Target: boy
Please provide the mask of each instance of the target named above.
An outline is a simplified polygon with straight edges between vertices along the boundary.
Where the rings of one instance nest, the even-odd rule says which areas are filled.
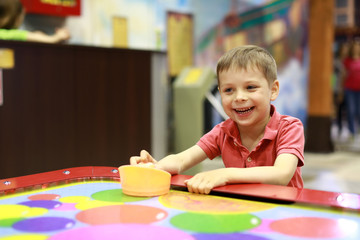
[[[277,97],[279,93],[279,82],[277,78],[277,70],[275,60],[266,50],[256,46],[242,46],[231,50],[223,55],[218,62],[217,68],[218,86],[224,111],[230,118],[219,124],[201,138],[197,144],[182,152],[167,156],[158,162],[146,151],[142,150],[139,156],[130,157],[130,165],[151,162],[158,168],[167,171],[172,174],[177,174],[194,166],[207,158],[212,159],[221,155],[226,168],[218,169],[197,174],[186,182],[188,190],[195,193],[208,194],[214,187],[237,183],[260,183],[285,185],[302,188],[303,184],[300,167],[304,165],[304,135],[303,126],[300,120],[289,116],[280,115],[271,104]]]

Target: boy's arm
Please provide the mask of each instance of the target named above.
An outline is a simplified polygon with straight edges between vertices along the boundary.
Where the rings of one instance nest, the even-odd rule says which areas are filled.
[[[141,151],[140,156],[134,156],[130,158],[130,164],[135,165],[141,163],[146,163],[150,162],[155,164],[155,167],[166,171],[172,174],[177,174],[186,170],[194,166],[207,158],[207,156],[203,150],[199,146],[195,145],[182,152],[175,154],[169,155],[157,162],[147,151],[143,150]]]
[[[259,183],[281,185],[286,185],[289,183],[295,172],[298,164],[298,159],[296,155],[290,154],[285,153],[281,154],[277,157],[273,166],[263,166],[248,168],[241,168],[237,169],[231,168],[229,169],[228,178],[228,183],[237,183],[241,182],[245,183]],[[236,174],[235,170],[240,170]],[[234,170],[234,172],[230,171]]]
[[[201,162],[207,158],[207,156],[203,150],[199,147],[199,146],[195,145],[186,150],[177,154],[170,155],[162,159],[158,162],[157,167],[166,171],[167,171],[172,174],[178,174],[186,170],[187,170]]]
[[[277,158],[273,166],[266,166],[247,168],[223,168],[201,173],[197,174],[186,182],[189,190],[191,192],[206,194],[210,192],[212,188],[228,184],[243,183],[258,183],[282,185],[288,185],[296,170],[298,162],[298,158],[292,154],[280,154]]]

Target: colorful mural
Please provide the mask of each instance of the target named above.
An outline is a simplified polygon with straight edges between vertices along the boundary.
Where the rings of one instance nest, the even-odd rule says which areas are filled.
[[[307,48],[307,0],[277,0],[264,5],[255,7],[247,11],[241,12],[234,12],[234,3],[228,14],[217,25],[205,32],[196,45],[196,64],[200,66],[211,66],[215,69],[217,61],[224,52],[230,49],[240,45],[252,44],[261,46],[269,50],[276,60],[278,65],[278,76],[280,83],[280,97],[274,102],[279,112],[297,117],[304,122],[306,118],[307,98],[308,53]]]
[[[194,40],[195,44],[194,51],[195,66],[200,67],[204,66],[215,68],[218,58],[226,51],[236,46],[244,44],[255,44],[266,48],[272,53],[278,64],[278,77],[280,81],[280,95],[274,103],[280,113],[294,116],[300,118],[305,125],[307,106],[308,51],[307,44],[307,12],[308,0],[159,0],[106,0],[107,4],[102,1],[92,0],[82,0],[82,17],[69,17],[66,24],[71,28],[72,36],[70,43],[106,46],[113,46],[113,38],[112,17],[120,17],[126,19],[128,32],[128,48],[159,50],[166,51],[168,48],[166,15],[170,11],[194,15]]]

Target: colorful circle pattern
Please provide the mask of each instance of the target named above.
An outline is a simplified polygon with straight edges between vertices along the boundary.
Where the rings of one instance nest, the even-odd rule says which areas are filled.
[[[171,237],[171,239],[197,240],[231,240],[235,239],[252,240],[268,240],[266,234],[278,234],[284,237],[327,239],[344,238],[354,233],[348,229],[358,229],[359,223],[348,219],[324,218],[312,216],[292,217],[288,216],[280,219],[262,219],[255,215],[256,212],[269,210],[277,206],[273,204],[197,194],[191,194],[187,192],[173,191],[158,198],[159,202],[152,202],[156,205],[137,204],[137,202],[151,199],[127,196],[119,189],[111,189],[93,193],[90,197],[86,196],[72,196],[62,197],[58,194],[39,194],[28,196],[28,201],[24,201],[17,204],[6,204],[0,205],[0,228],[12,228],[20,232],[16,235],[0,237],[0,240],[11,240],[28,239],[39,240],[48,239],[52,240],[65,239],[117,239],[121,238],[130,239],[162,240]],[[69,218],[56,216],[62,214],[58,211],[73,212]],[[177,209],[171,215],[163,207]],[[44,216],[51,211],[55,216]],[[167,224],[163,226],[159,225],[163,220]],[[81,222],[76,229],[76,221]]]

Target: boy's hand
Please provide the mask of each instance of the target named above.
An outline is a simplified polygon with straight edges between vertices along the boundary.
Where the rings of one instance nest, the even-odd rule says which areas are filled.
[[[223,171],[225,169],[217,169],[215,170],[209,171],[196,174],[195,176],[190,179],[185,181],[185,185],[186,184],[189,191],[190,192],[202,194],[209,194],[210,192],[214,187],[223,186],[227,184],[226,176]]]
[[[157,162],[146,150],[142,150],[140,153],[140,156],[132,156],[130,159],[130,165],[145,164],[151,163],[155,165]]]

